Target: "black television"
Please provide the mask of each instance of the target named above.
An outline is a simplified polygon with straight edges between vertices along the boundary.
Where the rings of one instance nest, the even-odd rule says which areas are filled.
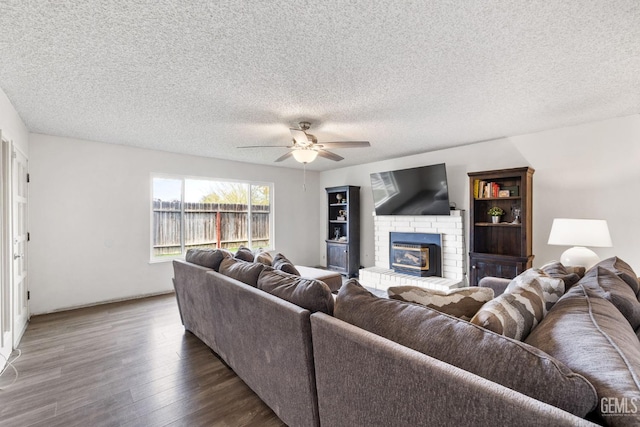
[[[450,215],[449,198],[445,163],[392,171],[371,173],[371,184],[376,215]]]

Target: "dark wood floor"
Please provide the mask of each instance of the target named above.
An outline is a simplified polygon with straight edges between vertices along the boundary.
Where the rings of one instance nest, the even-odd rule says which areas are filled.
[[[33,317],[19,347],[23,354],[14,364],[19,373],[16,383],[8,386],[16,375],[9,369],[0,379],[0,425],[4,427],[15,426],[240,426],[280,426],[284,425],[256,395],[197,338],[185,330],[181,324],[174,294],[160,296]]]

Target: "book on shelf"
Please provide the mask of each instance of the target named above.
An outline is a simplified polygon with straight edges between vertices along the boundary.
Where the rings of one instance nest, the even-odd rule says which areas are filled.
[[[478,194],[477,198],[486,198],[486,182],[483,180],[478,180]]]
[[[500,191],[507,188],[501,188],[497,182],[488,182],[481,180],[474,180],[473,189],[474,198],[478,199],[489,198],[496,198],[500,197]]]

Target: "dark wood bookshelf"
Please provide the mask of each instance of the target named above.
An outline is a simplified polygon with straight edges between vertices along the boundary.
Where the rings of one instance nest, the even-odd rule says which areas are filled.
[[[534,169],[526,167],[468,173],[470,185],[470,264],[469,284],[476,287],[480,279],[487,276],[512,278],[531,267],[534,256],[532,252],[532,180]],[[502,197],[479,197],[476,183],[496,184],[499,189],[511,189],[511,195]],[[499,207],[505,212],[498,223],[493,223],[487,211],[494,206]],[[520,223],[514,223],[514,212],[516,208],[520,208]]]
[[[358,275],[360,264],[360,203],[359,196],[360,186],[343,186],[326,188],[327,198],[327,230],[325,239],[327,247],[327,268],[340,273],[348,277],[354,277]],[[336,240],[336,230],[340,236]],[[346,219],[337,219],[342,216]],[[341,201],[337,202],[339,196]]]

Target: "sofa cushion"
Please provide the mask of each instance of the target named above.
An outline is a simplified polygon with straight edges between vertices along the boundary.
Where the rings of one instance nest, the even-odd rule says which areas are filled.
[[[473,324],[423,306],[390,299],[376,297],[361,286],[354,278],[343,285],[338,294],[334,310],[335,317],[373,333],[435,358],[582,417],[592,410],[597,404],[596,395],[592,387],[585,378],[572,372],[563,364],[538,349],[518,341],[499,335]]]
[[[526,284],[536,279],[542,288],[545,304],[546,311],[549,311],[554,304],[561,298],[565,291],[565,286],[563,280],[559,278],[555,278],[548,275],[541,269],[530,268],[525,271],[514,278],[506,288],[505,293],[509,292],[519,285]]]
[[[565,292],[579,281],[581,277],[580,275],[574,272],[570,272],[563,264],[557,261],[553,261],[546,264],[539,268],[544,272],[544,273],[553,278],[561,279],[564,284],[564,288]]]
[[[640,291],[640,285],[638,281],[638,277],[630,266],[624,261],[615,256],[610,258],[600,261],[585,273],[585,277],[597,274],[596,269],[600,267],[610,270],[617,275],[629,285],[636,295],[638,295]]]
[[[631,287],[613,272],[605,268],[598,266],[588,275],[583,278],[579,283],[588,288],[594,291],[601,297],[611,302],[629,322],[631,326],[634,330],[640,327],[640,303],[636,297]]]
[[[255,257],[253,251],[249,248],[244,246],[240,246],[235,255],[235,258],[245,261],[249,262],[253,262]]]
[[[494,332],[520,341],[524,340],[543,318],[546,313],[543,291],[539,279],[533,279],[529,282],[519,284],[486,304],[476,313],[471,322]]]
[[[262,249],[258,249],[255,253],[254,260],[254,262],[258,262],[263,264],[267,266],[271,266],[273,261],[273,258],[270,253]]]
[[[188,262],[192,263],[218,271],[220,264],[224,258],[231,256],[231,253],[225,250],[219,249],[188,249],[185,259]]]
[[[288,273],[270,268],[265,268],[261,273],[258,279],[257,286],[258,288],[308,310],[312,312],[322,312],[333,316],[334,304],[334,300],[331,291],[327,285],[322,281],[304,278]]]
[[[402,301],[417,303],[465,320],[470,320],[485,303],[493,299],[494,295],[493,289],[484,287],[470,287],[458,288],[447,290],[437,290],[424,288],[416,286],[398,286],[388,288],[387,293],[390,298]]]
[[[235,279],[257,288],[257,283],[259,275],[265,267],[263,264],[243,261],[238,259],[228,257],[221,262],[219,272],[222,274]]]
[[[273,259],[272,265],[275,269],[300,276],[299,272],[293,264],[281,253],[277,253]]]
[[[542,350],[563,362],[573,370],[587,378],[596,389],[601,404],[596,407],[608,425],[640,425],[640,413],[614,416],[608,413],[611,399],[620,403],[626,402],[631,407],[632,402],[640,406],[640,345],[635,333],[621,313],[613,305],[588,286],[578,283],[563,297],[527,339],[526,342]]]

